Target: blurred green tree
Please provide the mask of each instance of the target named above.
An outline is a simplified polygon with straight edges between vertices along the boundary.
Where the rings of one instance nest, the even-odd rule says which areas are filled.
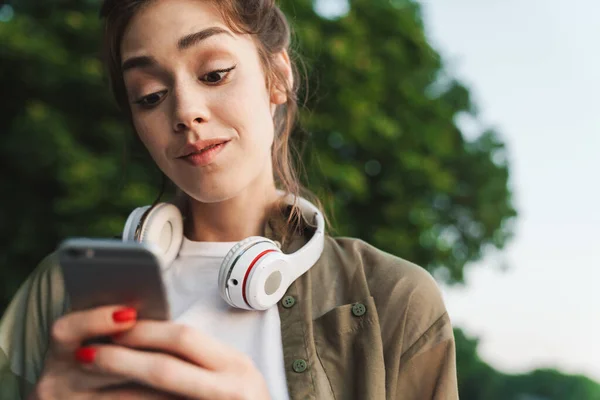
[[[353,0],[348,15],[336,20],[327,20],[316,15],[309,0],[282,1],[292,19],[297,35],[297,45],[306,62],[309,81],[308,103],[301,119],[306,133],[300,140],[304,142],[308,181],[321,197],[330,200],[331,212],[341,233],[362,238],[391,253],[397,254],[426,267],[440,278],[449,282],[462,281],[464,268],[467,263],[478,259],[486,247],[502,248],[512,234],[510,223],[515,214],[508,185],[509,174],[504,145],[492,129],[485,131],[475,140],[466,140],[455,120],[462,116],[477,117],[468,89],[446,73],[439,55],[427,42],[418,5],[411,1]]]
[[[464,265],[479,258],[487,246],[502,248],[511,234],[509,221],[514,216],[503,144],[491,129],[472,141],[465,139],[455,121],[463,113],[475,115],[467,88],[445,75],[440,57],[427,42],[416,3],[363,0],[353,0],[350,14],[336,21],[319,17],[308,0],[282,2],[297,31],[296,46],[305,57],[310,86],[316,88],[301,114],[302,127],[295,140],[304,147],[308,186],[325,199],[340,234],[358,236],[383,249],[423,265],[448,282],[462,281]],[[43,254],[50,252],[61,238],[70,235],[113,235],[119,233],[124,219],[132,207],[149,202],[155,196],[159,174],[111,101],[98,56],[100,24],[97,17],[98,1],[37,2],[22,0],[15,4],[15,17],[0,24],[0,71],[4,93],[11,93],[0,100],[2,138],[0,144],[2,176],[9,197],[5,200],[0,231],[4,289],[1,301],[5,302]]]
[[[459,362],[459,390],[461,400],[588,400],[600,400],[600,385],[586,377],[578,375],[567,375],[555,370],[547,369],[540,369],[527,374],[511,375],[500,373],[483,362],[477,355],[478,340],[467,336],[459,329],[455,329],[455,334],[457,345],[457,358]]]
[[[0,23],[0,85],[3,95],[0,100],[0,177],[3,183],[3,206],[0,212],[0,310],[44,254],[51,252],[60,240],[71,235],[94,236],[113,236],[121,231],[127,210],[146,202],[155,194],[159,175],[140,146],[118,111],[107,88],[98,56],[101,25],[98,16],[98,2],[66,1],[37,2],[21,1],[16,3],[13,18]]]

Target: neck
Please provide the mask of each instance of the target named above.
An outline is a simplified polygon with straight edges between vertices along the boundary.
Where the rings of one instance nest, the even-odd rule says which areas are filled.
[[[229,242],[240,241],[251,236],[263,236],[264,225],[272,206],[276,202],[278,197],[273,179],[261,183],[255,182],[234,197],[220,202],[212,203],[202,203],[190,198],[189,217],[190,221],[186,228],[186,234],[192,241],[221,242]]]

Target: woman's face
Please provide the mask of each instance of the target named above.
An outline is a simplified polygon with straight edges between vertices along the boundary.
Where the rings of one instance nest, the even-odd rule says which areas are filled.
[[[248,188],[264,189],[261,185],[272,183],[271,147],[274,139],[273,113],[276,105],[286,100],[267,91],[264,73],[255,44],[249,36],[232,33],[210,2],[195,0],[164,0],[151,3],[134,17],[128,26],[121,44],[124,79],[128,94],[134,124],[138,134],[159,167],[175,184],[193,198],[201,202],[210,203],[226,200]]]

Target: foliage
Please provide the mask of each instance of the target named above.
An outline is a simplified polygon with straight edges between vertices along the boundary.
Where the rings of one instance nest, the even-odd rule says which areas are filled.
[[[461,400],[582,400],[600,400],[600,385],[586,377],[577,375],[567,375],[555,370],[547,369],[540,369],[527,374],[513,375],[504,374],[495,370],[481,360],[477,354],[478,339],[468,337],[459,329],[455,329],[455,335],[457,343],[457,358],[459,362],[459,388]]]
[[[128,211],[149,201],[155,193],[158,176],[144,152],[139,150],[133,135],[114,105],[103,76],[101,63],[98,58],[100,22],[97,17],[97,5],[84,6],[77,2],[20,2],[15,5],[15,14],[12,20],[0,24],[0,86],[4,95],[0,99],[0,177],[3,183],[3,206],[0,211],[0,281],[4,285],[1,289],[0,311],[19,285],[45,254],[53,250],[60,240],[71,235],[94,236],[113,236],[120,233]],[[131,155],[123,152],[129,147]]]
[[[295,45],[305,56],[308,76],[317,96],[309,96],[296,141],[304,144],[308,186],[330,202],[330,210],[340,235],[358,236],[387,251],[419,263],[449,282],[462,281],[464,265],[480,257],[486,246],[501,248],[512,233],[508,223],[515,214],[508,185],[508,168],[501,154],[505,149],[495,133],[489,130],[473,141],[466,140],[454,120],[463,113],[474,113],[467,88],[445,76],[441,61],[424,36],[417,5],[407,2],[400,8],[386,1],[353,0],[350,15],[332,22],[316,15],[309,0],[282,2],[297,32]],[[53,249],[61,238],[70,235],[106,236],[118,234],[125,217],[133,207],[149,202],[155,194],[159,175],[111,101],[97,56],[100,24],[97,17],[97,2],[36,2],[20,0],[13,20],[0,24],[2,88],[13,95],[0,99],[2,137],[0,147],[3,179],[7,193],[16,194],[4,200],[1,234],[2,265],[17,267],[3,268],[4,302],[40,258]],[[138,160],[123,152],[122,148],[135,148]],[[26,208],[27,213],[8,212]]]
[[[511,235],[509,220],[515,215],[507,182],[509,174],[503,144],[493,130],[484,131],[475,141],[466,141],[455,121],[461,115],[476,116],[467,88],[445,74],[439,55],[430,47],[425,36],[418,6],[410,1],[353,0],[348,16],[332,21],[317,17],[308,0],[283,1],[297,33],[296,43],[306,61],[310,88],[307,107],[302,114],[308,180],[321,197],[331,200],[334,218],[341,234],[360,237],[391,253],[406,257],[436,273],[437,277],[451,282],[462,280],[465,264],[478,259],[487,246],[502,248]]]

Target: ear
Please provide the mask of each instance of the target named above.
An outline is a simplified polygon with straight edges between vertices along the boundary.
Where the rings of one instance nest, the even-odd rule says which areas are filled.
[[[286,88],[292,88],[294,84],[294,80],[291,63],[287,50],[283,50],[277,54],[274,59],[274,66],[279,73],[279,75],[284,77],[285,82],[278,81],[273,84],[271,89],[270,98],[272,106],[280,105],[287,102],[287,93]]]

